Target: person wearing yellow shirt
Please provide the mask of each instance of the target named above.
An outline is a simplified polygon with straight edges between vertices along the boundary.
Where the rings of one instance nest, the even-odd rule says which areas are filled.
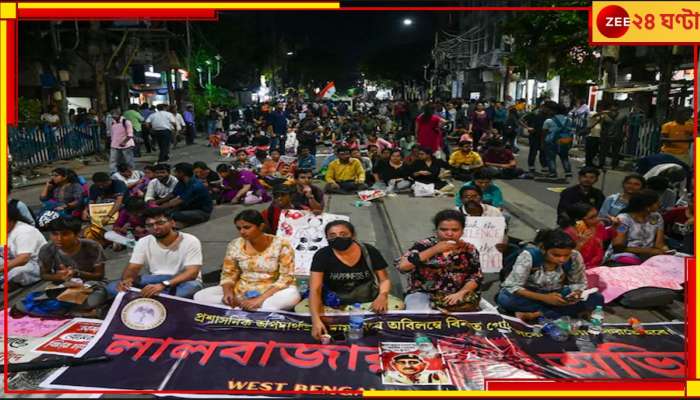
[[[690,146],[693,140],[693,123],[688,110],[683,108],[676,111],[674,116],[674,120],[663,124],[661,130],[661,138],[662,144],[661,153],[672,155],[685,163],[690,165]]]
[[[365,181],[365,172],[360,160],[350,157],[350,149],[346,147],[342,147],[337,150],[337,159],[333,161],[329,164],[325,179],[327,183],[325,190],[327,193],[348,194],[363,190],[367,188]]]
[[[474,172],[479,169],[484,165],[480,155],[475,151],[473,149],[473,140],[461,140],[459,143],[459,149],[455,150],[450,156],[449,160],[449,164],[451,167],[453,178],[464,181],[470,181]]]

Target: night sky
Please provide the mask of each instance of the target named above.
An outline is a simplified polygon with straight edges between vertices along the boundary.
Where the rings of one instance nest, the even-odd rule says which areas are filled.
[[[437,21],[437,13],[404,11],[388,12],[349,12],[307,11],[305,12],[280,12],[220,13],[218,23],[198,23],[207,34],[210,41],[214,42],[218,26],[230,24],[246,24],[253,20],[257,33],[251,38],[263,53],[271,51],[263,40],[256,40],[272,35],[273,26],[277,37],[283,37],[286,44],[293,48],[302,48],[308,54],[321,54],[330,52],[337,56],[342,64],[342,70],[328,78],[334,80],[339,89],[348,89],[353,81],[359,78],[359,66],[368,59],[382,61],[387,58],[399,65],[402,72],[411,73],[417,77],[422,77],[422,66],[429,62]],[[409,26],[403,25],[404,18],[410,18],[414,23]],[[313,61],[324,62],[322,56]],[[220,48],[225,45],[219,43],[214,46]]]

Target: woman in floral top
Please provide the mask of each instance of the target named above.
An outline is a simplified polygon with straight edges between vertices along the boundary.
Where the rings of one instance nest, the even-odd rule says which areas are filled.
[[[524,321],[534,321],[541,317],[556,319],[562,316],[578,317],[589,313],[597,306],[603,306],[603,297],[598,293],[589,294],[586,299],[581,298],[582,292],[588,287],[583,257],[576,249],[576,244],[571,237],[561,229],[540,231],[534,241],[539,247],[530,247],[519,254],[510,273],[502,284],[496,300],[499,306]]]
[[[294,269],[294,250],[287,239],[263,233],[264,220],[257,210],[244,210],[233,219],[241,237],[230,242],[225,255],[221,277],[220,286],[205,289],[195,294],[194,299],[209,304],[223,304],[251,311],[260,309],[271,310],[290,310],[302,299],[295,284]]]
[[[445,210],[437,213],[433,220],[436,231],[436,235],[417,242],[399,259],[396,265],[402,273],[410,273],[408,290],[405,302],[407,310],[430,310],[434,307],[450,309],[459,308],[460,311],[477,310],[480,299],[480,288],[482,277],[478,252],[474,246],[461,240],[466,218],[457,210]]]

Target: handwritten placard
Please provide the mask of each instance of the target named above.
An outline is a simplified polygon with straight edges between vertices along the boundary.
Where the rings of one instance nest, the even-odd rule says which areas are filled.
[[[102,227],[103,226],[102,219],[103,217],[107,216],[114,206],[114,203],[106,203],[102,204],[89,204],[89,210],[92,224]],[[113,224],[116,222],[118,215],[115,213],[110,219],[106,225]]]
[[[349,216],[324,213],[319,215],[316,215],[309,211],[295,210],[284,210],[280,215],[278,227],[277,236],[288,238],[295,250],[295,275],[300,275],[309,276],[311,264],[314,255],[319,249],[328,245],[325,236],[325,227],[329,222],[337,220],[349,221]]]
[[[463,234],[462,239],[466,242],[473,244],[479,252],[482,272],[487,273],[498,272],[502,267],[502,254],[496,247],[496,245],[503,242],[506,226],[505,217],[467,217]]]

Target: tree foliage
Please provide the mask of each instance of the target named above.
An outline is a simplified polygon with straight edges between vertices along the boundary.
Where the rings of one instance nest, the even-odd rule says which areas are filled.
[[[506,61],[522,70],[528,69],[531,76],[536,76],[540,79],[560,75],[563,82],[572,83],[584,83],[589,79],[596,79],[598,62],[593,55],[593,49],[588,44],[587,12],[568,11],[564,12],[515,13],[502,24],[504,34],[511,35],[514,39],[514,49]]]

